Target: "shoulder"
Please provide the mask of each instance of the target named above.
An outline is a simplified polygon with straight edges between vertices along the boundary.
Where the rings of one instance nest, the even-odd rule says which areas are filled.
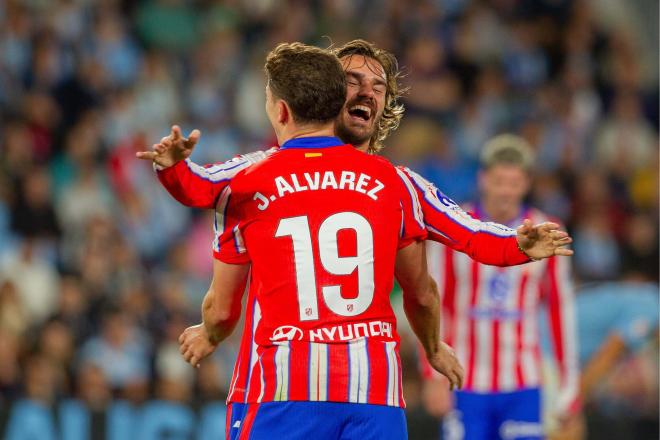
[[[276,147],[274,147],[264,152],[259,152],[263,154],[263,156],[259,161],[254,163],[237,174],[236,178],[240,178],[243,180],[250,179],[254,179],[258,176],[260,176],[278,166],[277,164],[281,162],[284,151]]]

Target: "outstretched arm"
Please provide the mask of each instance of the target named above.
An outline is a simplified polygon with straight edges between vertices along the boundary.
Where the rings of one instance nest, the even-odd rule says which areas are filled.
[[[143,151],[135,154],[140,159],[152,161],[160,182],[175,199],[185,206],[207,209],[213,209],[219,195],[237,173],[255,163],[264,159],[275,150],[259,151],[238,156],[226,162],[201,166],[188,159],[201,136],[200,130],[193,130],[186,139],[183,135],[179,127],[174,124],[169,135],[162,138],[158,144],[154,144],[151,151]]]
[[[408,319],[424,350],[429,363],[434,369],[448,378],[451,388],[461,388],[463,383],[464,372],[454,353],[453,349],[440,340],[440,316],[439,295],[437,286],[428,273],[427,268],[425,247],[423,242],[414,242],[398,251],[396,260],[395,275],[403,290],[404,308]]]
[[[562,248],[572,241],[565,232],[558,230],[559,226],[553,223],[542,224],[534,226],[527,222],[517,230],[492,222],[483,222],[469,215],[430,182],[408,168],[397,167],[406,174],[413,183],[420,202],[425,224],[428,231],[428,239],[442,243],[457,251],[464,253],[480,263],[499,266],[512,266],[555,255],[571,255],[572,251]]]

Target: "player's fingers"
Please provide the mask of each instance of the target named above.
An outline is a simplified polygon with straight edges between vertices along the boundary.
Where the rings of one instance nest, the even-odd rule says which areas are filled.
[[[188,362],[191,356],[191,352],[189,348],[187,348],[182,354],[183,357],[186,362]]]
[[[458,387],[460,390],[463,386],[464,380],[464,371],[461,365],[459,363],[458,369],[458,373],[459,379]]]
[[[554,230],[560,229],[560,225],[556,223],[552,222],[545,222],[537,226],[540,231],[547,232]]]
[[[550,236],[554,239],[556,240],[559,239],[566,237],[568,237],[568,233],[566,231],[558,230],[554,230],[550,232]]]
[[[525,219],[523,222],[523,224],[518,227],[517,230],[519,233],[524,235],[528,234],[531,229],[531,222],[529,219]]]
[[[182,135],[180,127],[177,125],[173,125],[171,128],[171,136],[172,140],[176,141],[182,138]]]
[[[561,248],[561,247],[554,250],[554,255],[561,256],[570,256],[574,255],[574,251],[571,249]]]
[[[456,373],[452,371],[449,376],[450,378],[450,388],[451,390],[455,390],[457,387],[458,381]]]
[[[193,354],[190,359],[189,362],[193,367],[198,367],[200,359],[198,355],[194,354]]]
[[[194,353],[193,349],[189,348],[184,354],[184,358],[186,361],[187,362],[192,364],[190,360],[194,357]]]
[[[189,135],[187,140],[186,145],[187,148],[191,148],[195,146],[201,136],[201,131],[197,129],[194,129]]]
[[[553,246],[558,247],[564,246],[568,245],[573,242],[573,239],[570,237],[565,237],[557,240],[553,240]]]
[[[139,151],[141,152],[136,152],[136,157],[143,160],[153,160],[156,158],[157,154],[156,152],[148,151]]]

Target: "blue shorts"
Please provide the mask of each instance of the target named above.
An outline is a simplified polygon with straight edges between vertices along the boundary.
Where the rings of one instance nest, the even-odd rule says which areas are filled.
[[[488,394],[459,391],[455,392],[455,409],[444,417],[442,426],[443,440],[538,440],[544,438],[541,420],[541,396],[538,388],[512,392],[492,393]]]
[[[248,404],[238,434],[239,440],[271,440],[276,439],[299,440],[323,440],[327,439],[338,440],[399,440],[408,438],[405,415],[403,408],[379,405],[348,403],[293,401],[286,402],[269,402],[258,404]]]
[[[240,431],[240,426],[242,422],[245,412],[247,408],[247,404],[237,403],[233,402],[229,402],[227,406],[226,425],[226,440],[236,440]]]

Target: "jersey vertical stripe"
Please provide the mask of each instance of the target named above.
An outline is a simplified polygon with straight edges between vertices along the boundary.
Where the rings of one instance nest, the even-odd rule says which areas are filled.
[[[327,401],[328,369],[328,348],[327,344],[322,344],[310,342],[310,350],[309,373],[309,401]]]
[[[273,399],[275,401],[287,401],[289,396],[289,374],[290,370],[289,361],[290,350],[289,345],[289,341],[278,343],[275,356],[275,362],[276,384],[275,395]]]

